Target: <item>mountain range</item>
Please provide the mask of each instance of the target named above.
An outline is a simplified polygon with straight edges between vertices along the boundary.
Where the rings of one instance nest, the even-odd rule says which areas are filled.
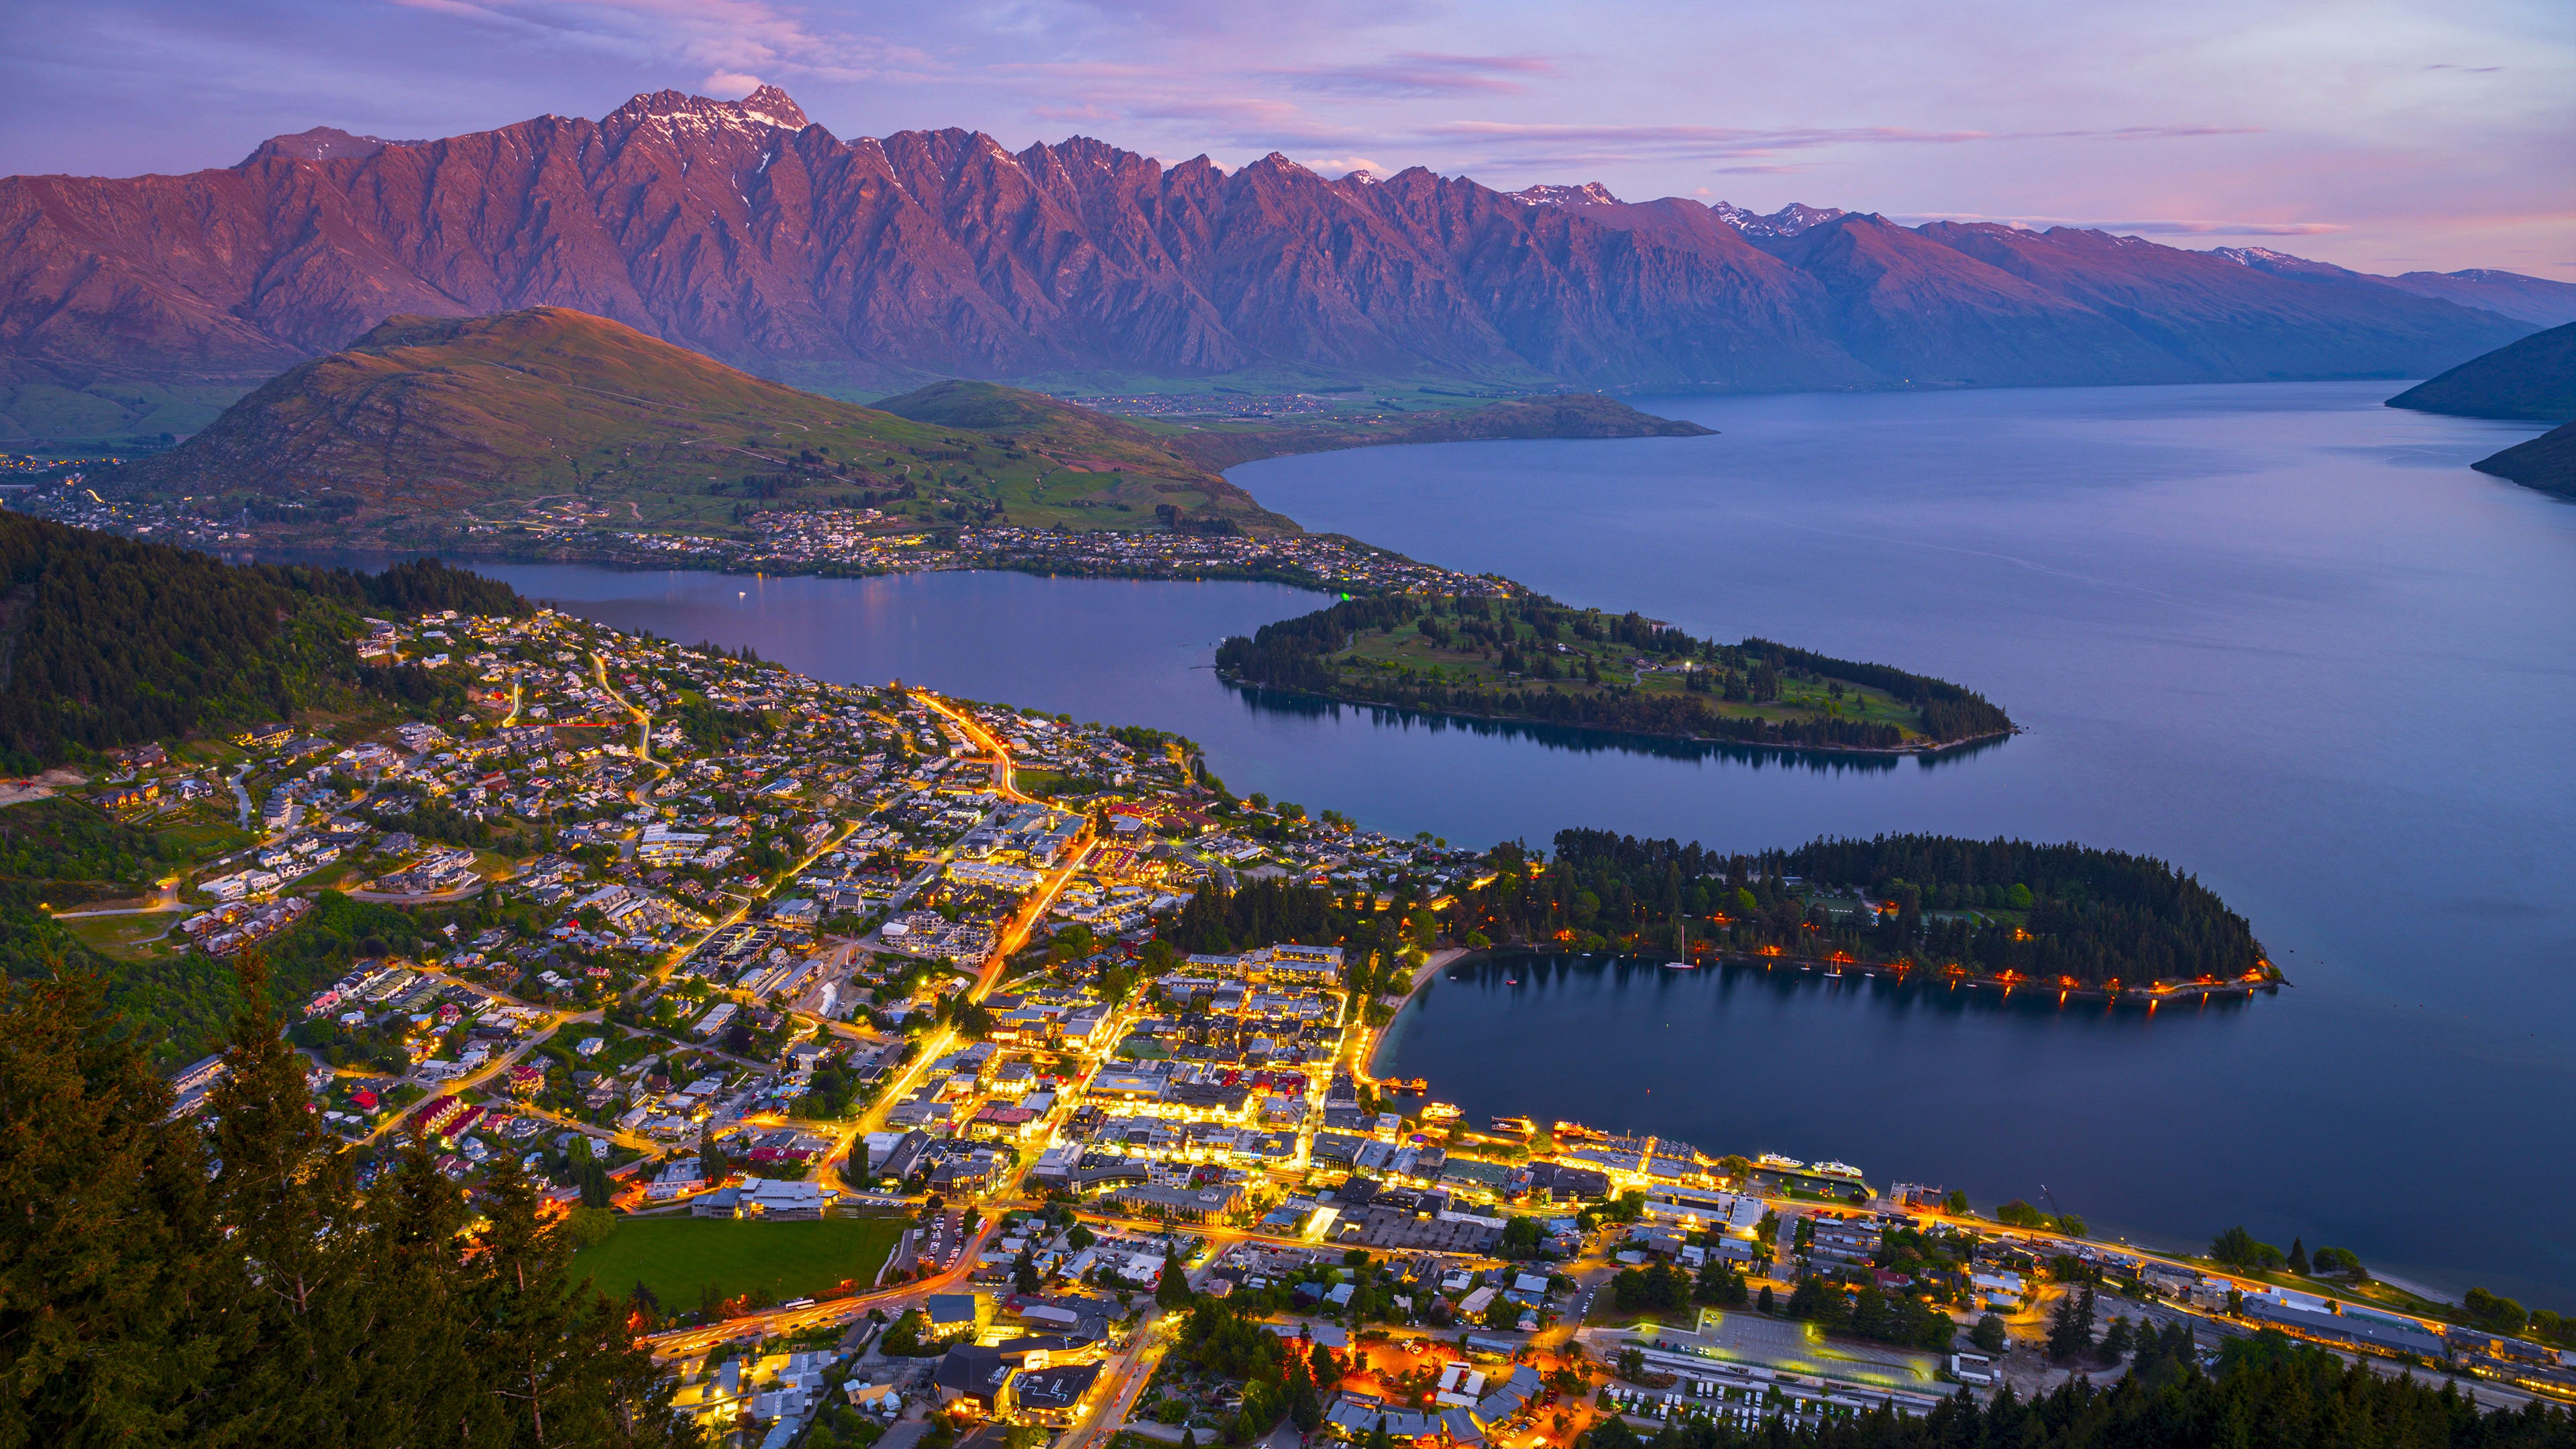
[[[182,175],[0,178],[0,425],[21,438],[192,431],[224,403],[277,372],[345,345],[391,315],[480,315],[550,304],[592,313],[766,376],[848,397],[875,396],[954,376],[1138,389],[1224,377],[1282,390],[1350,378],[1471,382],[1503,389],[1755,390],[2425,376],[2533,331],[2547,308],[2575,309],[2576,287],[2491,272],[2388,280],[2286,258],[2187,251],[2099,231],[1941,222],[1906,228],[1875,214],[1793,207],[1767,217],[1681,199],[1626,204],[1596,185],[1513,195],[1424,169],[1330,180],[1275,153],[1229,173],[1202,157],[1172,165],[1086,137],[1010,152],[988,135],[952,129],[840,140],[773,87],[731,103],[669,91],[640,96],[598,121],[550,115],[446,140],[388,140],[320,128],[263,142],[237,166]]]

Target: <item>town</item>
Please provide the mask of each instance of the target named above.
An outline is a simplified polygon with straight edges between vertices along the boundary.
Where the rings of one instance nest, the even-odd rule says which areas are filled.
[[[409,1138],[470,1189],[507,1159],[542,1181],[587,1264],[675,1383],[677,1407],[721,1443],[1055,1443],[1076,1448],[1258,1439],[1280,1424],[1359,1441],[1566,1446],[1607,1421],[1821,1424],[1878,1410],[1926,1414],[1950,1394],[2029,1393],[2191,1332],[2201,1347],[2275,1328],[2389,1370],[2441,1368],[2488,1405],[2576,1395],[2576,1372],[2538,1338],[2395,1306],[2346,1253],[2186,1258],[2088,1239],[2080,1221],[2013,1202],[1981,1215],[1937,1185],[1869,1182],[1857,1167],[1520,1118],[1474,1122],[1426,1083],[1373,1076],[1378,1038],[1415,987],[1492,944],[1444,919],[1511,857],[1360,829],[1338,812],[1228,793],[1189,740],[902,688],[842,685],[541,610],[367,620],[358,655],[455,685],[461,713],[289,723],[121,751],[85,798],[120,821],[212,820],[254,839],[196,862],[145,909],[177,917],[165,949],[266,959],[321,1119],[371,1175]],[[177,1070],[179,1111],[200,1111],[226,1066],[213,1056]]]
[[[1017,527],[1004,520],[933,527],[864,507],[761,508],[744,516],[737,531],[725,535],[618,529],[605,508],[579,500],[552,499],[507,506],[504,518],[468,518],[452,552],[462,555],[661,566],[743,573],[816,573],[848,577],[978,569],[1155,579],[1257,579],[1351,592],[1404,591],[1471,597],[1507,597],[1522,590],[1500,578],[1439,568],[1340,535],[1292,534],[1256,538],[1237,532],[1199,532],[1177,517],[1082,531]],[[313,523],[332,516],[305,500],[220,511],[196,502],[103,498],[74,476],[14,489],[13,510],[122,536],[222,550],[246,550],[259,542],[266,522]]]

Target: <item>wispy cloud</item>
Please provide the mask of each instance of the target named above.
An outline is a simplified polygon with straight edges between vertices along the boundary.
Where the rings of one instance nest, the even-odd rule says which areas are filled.
[[[2001,224],[2024,229],[2042,229],[2061,226],[2123,234],[2201,236],[2311,236],[2350,232],[2350,226],[2328,222],[2228,220],[2162,218],[2110,220],[2067,216],[2003,216],[1948,212],[1894,214],[1890,219],[1910,225],[1936,221]]]
[[[757,75],[836,81],[859,81],[918,75],[937,68],[926,52],[872,34],[815,23],[800,11],[763,0],[436,0],[390,0],[404,8],[535,29],[568,42],[643,59],[657,57],[692,67],[710,67],[709,87]]]
[[[1477,93],[1517,94],[1527,91],[1530,79],[1554,71],[1554,63],[1538,57],[1463,55],[1405,51],[1381,61],[1367,63],[1267,68],[1256,73],[1300,88],[1348,96],[1394,99]]]
[[[2076,139],[2127,141],[2252,134],[2260,128],[2195,125],[2134,126],[2092,130],[1930,130],[1890,126],[1757,128],[1686,125],[1567,125],[1454,120],[1425,127],[1418,133],[1428,139],[1483,141],[1562,154],[1578,146],[1599,157],[1637,158],[1651,156],[1759,158],[1783,151],[1845,146],[1917,146]]]
[[[1348,155],[1337,157],[1318,157],[1302,158],[1298,163],[1320,174],[1338,177],[1357,171],[1366,171],[1381,177],[1389,173],[1387,169],[1379,162],[1365,156]]]

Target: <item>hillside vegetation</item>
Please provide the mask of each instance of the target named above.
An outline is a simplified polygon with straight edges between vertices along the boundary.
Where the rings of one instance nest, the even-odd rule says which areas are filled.
[[[2472,465],[2474,469],[2540,490],[2576,498],[2576,423],[2570,423],[2510,448],[2504,449]]]
[[[414,668],[361,671],[353,643],[364,609],[410,612],[451,607],[486,613],[516,612],[524,605],[508,587],[425,559],[374,575],[299,567],[237,566],[179,547],[132,540],[0,512],[0,768],[23,774],[83,752],[172,738],[225,725],[280,719],[333,694],[362,690],[416,702],[434,698],[444,687]]]
[[[2519,339],[2444,372],[2388,400],[2388,406],[2471,417],[2558,422],[2576,421],[2576,322]]]
[[[1695,423],[1656,417],[1598,393],[1507,399],[1475,407],[1324,420],[1276,426],[1205,426],[1173,437],[1170,444],[1183,455],[1213,469],[1280,455],[1383,445],[1519,439],[1608,439],[1711,436],[1715,431]]]
[[[178,449],[125,467],[112,485],[145,495],[237,499],[247,517],[343,540],[354,530],[428,543],[473,528],[580,521],[641,529],[708,528],[764,506],[875,506],[904,524],[1002,520],[1034,526],[1154,528],[1158,506],[1226,520],[1246,532],[1294,532],[1293,523],[1259,509],[1244,492],[1129,426],[1038,395],[993,388],[978,396],[932,389],[896,401],[925,408],[923,419],[819,396],[768,381],[599,317],[557,306],[477,318],[393,317],[344,350],[292,368],[246,396]],[[1012,425],[1008,440],[936,415],[941,401]]]

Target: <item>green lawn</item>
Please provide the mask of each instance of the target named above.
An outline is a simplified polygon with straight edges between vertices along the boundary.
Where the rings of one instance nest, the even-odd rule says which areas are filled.
[[[648,1286],[668,1312],[697,1308],[709,1283],[725,1298],[760,1289],[778,1301],[835,1294],[845,1280],[862,1289],[870,1283],[902,1232],[903,1220],[891,1217],[837,1217],[811,1221],[771,1222],[676,1217],[623,1220],[606,1240],[574,1256],[574,1274],[589,1274],[610,1297],[624,1298],[639,1280]]]

